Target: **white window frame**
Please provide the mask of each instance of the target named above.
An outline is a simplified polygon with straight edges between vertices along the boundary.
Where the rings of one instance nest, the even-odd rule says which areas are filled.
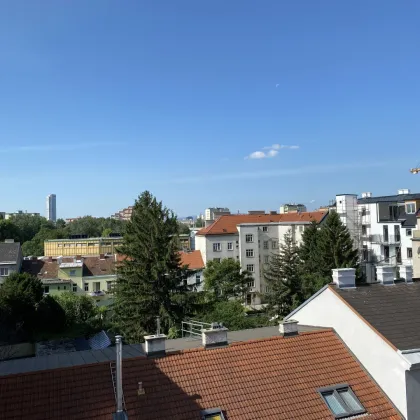
[[[409,259],[413,258],[413,256],[412,247],[407,247],[407,258]],[[409,255],[409,251],[410,249],[411,256]]]
[[[9,274],[9,268],[7,267],[1,267],[0,270],[0,276],[8,276]]]
[[[255,272],[255,265],[253,264],[247,264],[246,266],[246,270],[253,273]]]
[[[245,237],[245,242],[248,243],[253,243],[254,241],[254,235],[252,234],[246,234]]]
[[[254,288],[255,286],[255,279],[253,279],[253,280],[247,283],[248,287],[250,288]]]
[[[406,231],[406,236],[412,236],[412,229],[411,228],[407,228]]]
[[[263,241],[263,249],[269,249],[269,241]]]
[[[416,212],[416,203],[414,202],[409,202],[411,203],[406,203],[405,208],[406,214],[415,214]],[[413,205],[413,211],[408,211],[409,207],[411,208]]]
[[[195,284],[201,284],[201,275],[200,273],[196,273],[195,280]]]
[[[213,252],[221,252],[222,250],[222,246],[220,242],[216,242],[218,243],[213,243]]]
[[[266,255],[264,257],[264,263],[267,264],[269,263],[269,257],[270,256]]]
[[[278,242],[275,240],[273,240],[272,243],[272,249],[278,249]]]
[[[253,258],[255,255],[254,249],[246,249],[246,257],[249,258]]]
[[[233,242],[228,242],[227,245],[227,250],[229,251],[233,251]]]
[[[77,284],[74,283],[72,286],[72,290],[73,292],[77,292]]]
[[[89,291],[89,283],[86,282],[84,285],[84,291],[87,292]]]
[[[268,226],[263,226],[262,229],[263,232],[268,232]]]

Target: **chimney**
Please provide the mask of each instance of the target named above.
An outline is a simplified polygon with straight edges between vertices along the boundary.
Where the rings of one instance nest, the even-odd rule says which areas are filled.
[[[123,409],[123,399],[122,376],[122,336],[118,335],[115,337],[116,345],[116,374],[115,379],[116,381],[115,386],[116,400],[117,404],[116,411],[113,416],[113,420],[126,420],[127,416]]]
[[[219,323],[212,323],[210,329],[202,329],[202,343],[205,349],[224,346],[228,345],[228,341],[227,334],[228,329],[224,327]]]
[[[399,268],[400,279],[403,279],[407,284],[411,284],[413,283],[412,279],[413,275],[413,267],[408,265],[400,265]]]
[[[394,267],[392,266],[384,266],[378,265],[376,268],[377,276],[377,280],[384,285],[394,285]]]
[[[332,270],[332,276],[334,285],[335,284],[340,288],[355,288],[356,286],[356,270],[353,268],[338,268]]]
[[[370,192],[362,192],[362,198],[370,198],[372,197],[372,193]]]
[[[408,189],[399,189],[398,191],[398,195],[410,194],[410,190]]]
[[[287,337],[298,335],[298,321],[296,320],[287,320],[285,321],[280,321],[279,324],[279,331],[282,336]]]
[[[160,357],[166,355],[166,340],[167,336],[160,333],[160,319],[161,318],[157,317],[157,331],[156,335],[149,335],[144,337],[145,341],[145,349],[147,357]]]

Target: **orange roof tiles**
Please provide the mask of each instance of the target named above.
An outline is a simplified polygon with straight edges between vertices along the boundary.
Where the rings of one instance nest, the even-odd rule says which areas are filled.
[[[237,225],[244,223],[259,223],[288,222],[292,222],[296,223],[303,222],[310,222],[314,221],[321,222],[328,212],[318,211],[316,212],[288,213],[284,214],[278,214],[270,215],[272,214],[252,215],[247,214],[239,215],[225,215],[220,217],[209,226],[198,231],[196,235],[212,235],[235,234],[237,233]]]
[[[233,344],[228,347],[210,350],[198,349],[185,351],[158,359],[136,358],[123,360],[123,388],[128,419],[166,420],[199,420],[200,410],[220,407],[230,420],[272,419],[277,420],[300,419],[304,420],[333,419],[332,415],[317,391],[321,387],[344,383],[348,383],[367,411],[370,419],[397,419],[401,418],[385,396],[332,330],[322,330],[287,338],[276,337]],[[40,419],[46,420],[59,419],[75,420],[110,419],[116,407],[110,371],[108,362],[91,365],[0,377],[0,414],[9,420]],[[138,382],[142,382],[144,395],[137,395]]]
[[[203,269],[205,265],[204,264],[201,253],[199,250],[197,250],[190,252],[180,252],[181,260],[181,266],[188,265],[188,268],[192,270]]]

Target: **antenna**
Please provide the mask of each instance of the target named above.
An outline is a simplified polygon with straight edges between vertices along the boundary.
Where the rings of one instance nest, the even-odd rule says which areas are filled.
[[[160,322],[160,318],[158,315],[156,318],[157,330],[157,334],[155,335],[159,336],[160,334],[161,327]]]

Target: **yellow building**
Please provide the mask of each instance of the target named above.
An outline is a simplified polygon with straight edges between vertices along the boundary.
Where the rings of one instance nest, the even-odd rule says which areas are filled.
[[[117,248],[122,244],[123,238],[121,237],[116,238],[110,237],[105,237],[103,238],[68,239],[46,240],[44,243],[44,256],[50,256],[54,257],[61,256],[74,256],[78,255],[87,256],[91,256],[103,254],[117,254]]]

